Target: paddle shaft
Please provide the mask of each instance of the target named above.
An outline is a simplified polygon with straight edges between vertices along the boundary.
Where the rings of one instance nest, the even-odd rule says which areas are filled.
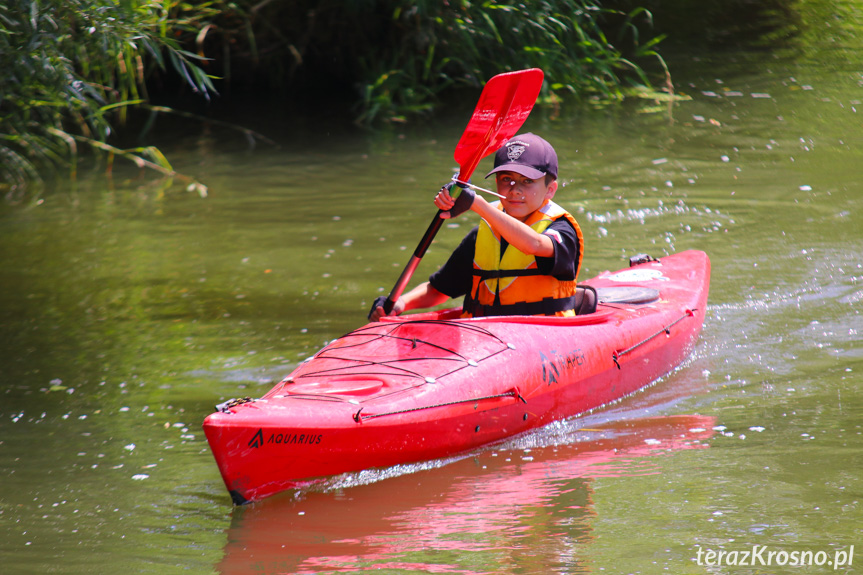
[[[385,314],[389,314],[394,307],[396,302],[403,292],[413,275],[420,262],[442,225],[444,220],[440,215],[444,212],[439,209],[433,218],[410,259],[395,284],[391,292],[385,301],[383,307]],[[464,174],[461,171],[455,179],[458,181],[465,181],[470,178],[470,173]],[[450,193],[453,198],[457,198],[462,189],[454,185]],[[479,160],[477,159],[470,168],[471,172],[474,170]]]
[[[439,216],[442,212],[439,210],[431,222],[413,254],[395,284],[390,294],[384,303],[383,308],[387,315],[391,312],[396,302],[401,295],[437,233],[442,225],[444,219]]]

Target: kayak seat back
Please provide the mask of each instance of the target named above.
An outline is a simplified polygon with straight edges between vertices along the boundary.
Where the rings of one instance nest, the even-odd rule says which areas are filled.
[[[576,316],[592,314],[596,312],[598,299],[596,290],[591,286],[578,286],[576,289],[574,311]]]

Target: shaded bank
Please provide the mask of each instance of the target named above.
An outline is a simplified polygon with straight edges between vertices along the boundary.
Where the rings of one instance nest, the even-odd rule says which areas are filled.
[[[854,7],[838,0],[743,0],[696,2],[561,0],[532,4],[509,2],[409,2],[405,0],[254,2],[250,0],[183,3],[111,2],[107,0],[18,0],[0,8],[0,190],[8,201],[21,201],[29,187],[53,170],[62,178],[75,178],[79,146],[98,148],[109,164],[117,154],[171,177],[177,177],[167,157],[147,142],[149,123],[169,106],[209,116],[229,110],[222,120],[232,121],[237,108],[275,98],[313,114],[331,115],[334,108],[364,125],[405,121],[432,113],[444,103],[473,99],[484,80],[504,70],[541,67],[547,78],[539,104],[555,109],[567,102],[609,103],[633,95],[665,100],[673,90],[670,73],[656,47],[667,35],[675,49],[704,50],[745,42],[773,50],[788,47],[788,41],[824,22],[846,32]],[[141,129],[137,142],[125,122],[129,108],[143,111],[134,131]],[[209,103],[216,90],[221,108],[215,111]],[[203,193],[204,187],[188,178],[184,183]],[[130,147],[121,149],[120,134]]]
[[[104,0],[50,1],[20,0],[0,8],[0,153],[3,157],[0,181],[7,199],[15,199],[48,169],[64,168],[62,176],[75,179],[78,147],[83,144],[103,151],[110,162],[116,154],[170,176],[176,176],[167,158],[154,147],[138,144],[128,150],[115,147],[129,109],[147,107],[191,90],[196,100],[183,102],[183,108],[197,107],[218,90],[229,98],[233,92],[284,93],[304,105],[326,94],[353,110],[354,119],[361,124],[396,121],[431,112],[451,88],[478,89],[487,78],[506,70],[540,66],[547,74],[543,100],[554,105],[564,96],[610,100],[622,98],[628,86],[647,89],[651,82],[636,60],[660,57],[654,50],[656,40],[640,33],[650,15],[637,8],[626,14],[605,8],[595,0],[557,0],[528,8],[514,3],[418,3],[399,0],[342,3],[323,0],[283,3],[253,2],[148,3],[137,0],[119,3]]]

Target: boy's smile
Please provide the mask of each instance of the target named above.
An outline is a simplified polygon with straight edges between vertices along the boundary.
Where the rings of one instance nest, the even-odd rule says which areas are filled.
[[[505,197],[501,200],[507,214],[523,222],[535,211],[540,208],[546,199],[552,199],[557,188],[557,181],[552,181],[547,187],[544,178],[537,180],[523,176],[514,172],[505,171],[496,174],[497,191]]]

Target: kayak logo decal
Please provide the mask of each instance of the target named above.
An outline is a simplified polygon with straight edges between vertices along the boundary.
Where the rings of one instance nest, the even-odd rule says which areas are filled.
[[[586,360],[584,353],[579,347],[567,353],[560,353],[554,350],[550,351],[551,358],[541,351],[540,353],[542,368],[542,380],[549,385],[554,383],[558,383],[562,374],[584,364]]]
[[[299,433],[271,433],[265,440],[262,428],[259,428],[247,445],[251,449],[256,449],[261,447],[265,444],[294,444],[315,445],[320,444],[323,438],[323,434]]]
[[[249,448],[257,448],[262,446],[264,442],[262,430],[260,427],[259,429],[254,435],[252,439],[248,443]]]

